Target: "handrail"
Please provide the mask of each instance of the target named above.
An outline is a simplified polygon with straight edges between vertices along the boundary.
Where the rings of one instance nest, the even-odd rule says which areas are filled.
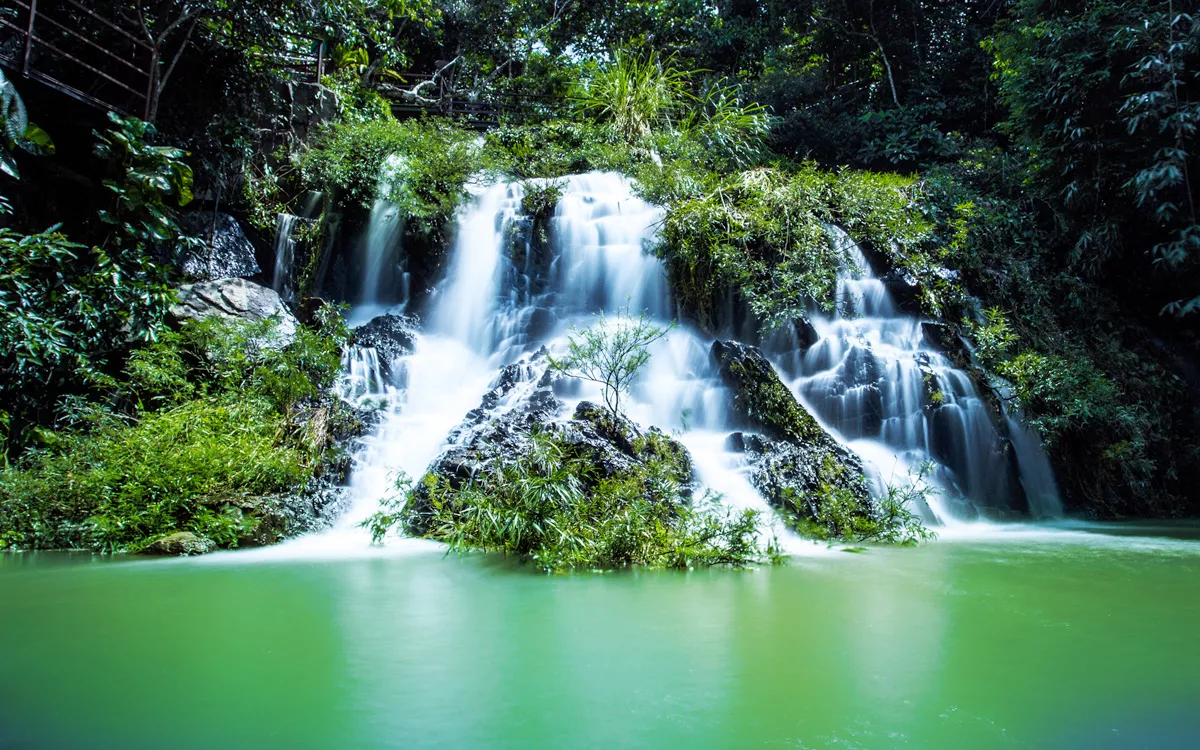
[[[37,18],[44,21],[48,22],[74,38],[95,49],[99,52],[129,68],[135,72],[143,76],[149,76],[148,71],[141,69],[123,57],[117,55],[83,35],[50,17],[44,14],[38,14]],[[16,3],[20,0],[12,0]]]

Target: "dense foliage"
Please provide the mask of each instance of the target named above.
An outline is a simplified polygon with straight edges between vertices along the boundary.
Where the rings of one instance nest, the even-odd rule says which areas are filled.
[[[0,473],[0,547],[41,548],[92,548],[106,551],[137,550],[165,534],[188,530],[227,548],[252,540],[260,520],[240,507],[268,495],[297,492],[332,459],[325,436],[301,427],[295,417],[329,387],[340,370],[340,350],[346,335],[337,313],[326,315],[320,330],[299,329],[291,342],[281,340],[276,321],[233,323],[215,319],[193,322],[132,353],[107,405],[72,399],[66,403],[67,429],[41,433],[42,443]]]
[[[769,560],[773,552],[760,546],[758,512],[738,511],[703,501],[692,504],[676,463],[669,459],[670,451],[652,443],[662,439],[651,432],[639,437],[634,449],[647,458],[634,469],[609,478],[599,478],[594,464],[579,454],[569,440],[550,432],[531,434],[532,449],[499,467],[498,476],[480,476],[455,490],[432,475],[422,480],[422,503],[415,502],[415,492],[405,478],[398,483],[399,492],[367,524],[378,541],[396,524],[412,532],[448,543],[453,549],[497,551],[528,561],[547,571],[578,569],[606,570],[636,565],[655,568],[689,568],[715,565],[744,566]]]
[[[98,128],[96,152],[50,161],[50,150],[87,152],[88,138],[59,138],[54,112],[34,113],[55,139],[28,123],[23,99],[0,77],[4,172],[14,212],[0,199],[0,432],[11,460],[44,461],[48,477],[72,450],[90,467],[136,455],[134,435],[171,431],[172,418],[202,431],[214,409],[262,407],[269,423],[327,375],[294,377],[283,367],[270,395],[260,366],[242,362],[228,372],[187,370],[167,391],[191,395],[168,404],[161,393],[130,411],[128,388],[162,336],[173,256],[189,243],[175,225],[175,211],[196,195],[206,208],[233,210],[267,243],[278,211],[300,214],[318,192],[324,199],[299,236],[300,290],[322,291],[377,198],[399,206],[416,292],[433,287],[449,240],[448,227],[475,177],[554,178],[595,168],[629,174],[643,197],[665,209],[657,252],[668,265],[681,317],[712,332],[726,325],[731,298],[765,329],[795,324],[815,305],[830,306],[836,271],[848,260],[826,225],[838,225],[914,288],[919,305],[971,344],[957,353],[993,403],[1020,410],[1046,441],[1071,509],[1110,516],[1194,514],[1200,458],[1196,322],[1200,285],[1196,136],[1200,113],[1200,18],[1172,0],[974,0],[936,4],[907,0],[533,2],[529,0],[237,1],[82,3],[150,42],[156,53],[148,103],[163,131],[117,116]],[[74,431],[69,405],[81,400],[125,416]],[[526,191],[526,212],[548,222],[556,189],[548,182]],[[64,211],[60,193],[103,195],[100,218],[85,201]],[[248,417],[245,449],[271,432]],[[234,406],[215,396],[245,389],[258,395]],[[863,536],[831,517],[822,525],[834,535]],[[325,66],[321,83],[303,61],[319,53]],[[109,30],[86,24],[81,28],[103,47]],[[140,531],[104,544],[137,546]],[[453,104],[466,120],[441,117]]]

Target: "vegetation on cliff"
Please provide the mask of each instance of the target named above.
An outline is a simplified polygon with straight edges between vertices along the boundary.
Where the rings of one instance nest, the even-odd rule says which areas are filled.
[[[135,349],[127,360],[122,378],[114,379],[103,403],[75,397],[62,402],[61,430],[38,432],[38,443],[0,472],[0,548],[83,548],[107,551],[138,551],[166,534],[187,530],[224,548],[273,541],[302,527],[277,507],[276,496],[304,491],[312,478],[344,461],[329,434],[354,432],[356,419],[325,392],[338,374],[345,330],[336,311],[330,311],[316,330],[299,327],[291,343],[280,340],[275,320],[244,324],[211,319],[186,323],[179,332],[163,331],[155,343]]]

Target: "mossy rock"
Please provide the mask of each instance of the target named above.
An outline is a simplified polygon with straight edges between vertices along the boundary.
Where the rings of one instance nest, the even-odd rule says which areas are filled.
[[[828,517],[835,503],[841,516],[869,518],[876,512],[861,460],[827,433],[781,380],[768,360],[754,347],[731,341],[716,341],[712,348],[712,357],[719,367],[722,380],[731,392],[733,410],[741,422],[759,434],[732,433],[729,439],[728,448],[747,454],[751,481],[772,506],[780,510],[791,524],[799,528],[807,528]]]
[[[773,367],[757,348],[733,341],[717,341],[712,344],[711,355],[718,366],[722,380],[732,393],[734,411],[746,427],[773,439],[800,442],[818,440],[825,436],[825,432],[811,415],[801,406],[787,386],[780,380]]]
[[[213,541],[205,537],[189,532],[183,531],[166,535],[154,541],[142,550],[142,554],[153,556],[187,556],[205,554],[214,550],[218,547]]]

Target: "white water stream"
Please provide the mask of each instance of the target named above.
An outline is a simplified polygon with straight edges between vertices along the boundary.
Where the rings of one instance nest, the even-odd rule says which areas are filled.
[[[374,349],[351,350],[345,360],[344,396],[353,400],[385,399],[383,422],[356,457],[351,483],[351,509],[328,537],[364,546],[366,536],[358,526],[393,489],[397,471],[418,479],[446,445],[447,435],[486,394],[499,369],[541,345],[561,346],[571,325],[593,325],[595,315],[648,314],[661,324],[670,323],[672,307],[663,264],[646,250],[662,211],[636,198],[626,177],[606,172],[568,177],[551,223],[552,260],[540,269],[527,251],[515,260],[505,251],[519,222],[523,185],[500,183],[480,190],[461,213],[447,276],[433,296],[413,352],[391,364],[392,382],[385,382]],[[843,233],[833,233],[858,268],[844,273],[839,286],[840,313],[813,320],[820,339],[805,353],[796,351],[780,363],[794,374],[794,390],[827,427],[873,465],[877,481],[908,480],[895,471],[934,457],[942,468],[937,475],[945,497],[930,505],[937,520],[945,524],[989,502],[1009,469],[996,463],[994,449],[998,434],[967,376],[922,342],[919,321],[899,313],[881,283],[872,276],[860,251]],[[700,481],[731,506],[770,510],[746,477],[743,456],[726,451],[725,442],[733,427],[726,393],[708,353],[712,343],[680,327],[653,346],[648,370],[635,386],[627,411],[634,420],[674,433],[691,451]],[[378,273],[383,257],[398,244],[399,218],[383,200],[375,208],[367,234],[368,274]],[[1016,448],[1038,472],[1049,470],[1034,437]],[[775,524],[774,529],[786,548],[812,548]],[[366,278],[364,300],[373,303],[379,299],[378,278]],[[941,391],[941,407],[931,417],[926,392]],[[577,396],[597,401],[600,393],[583,386]]]

